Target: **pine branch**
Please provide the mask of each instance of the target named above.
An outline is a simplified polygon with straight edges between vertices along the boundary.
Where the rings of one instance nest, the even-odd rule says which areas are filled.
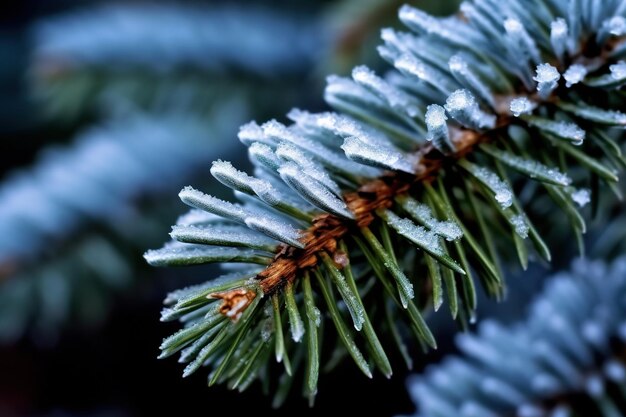
[[[41,21],[33,29],[35,44],[34,58],[38,66],[57,66],[61,68],[104,67],[119,71],[136,68],[157,72],[165,72],[180,68],[197,68],[209,73],[242,71],[272,78],[308,67],[315,55],[315,25],[293,16],[257,6],[243,5],[216,5],[209,7],[190,4],[148,4],[104,5],[67,13]],[[177,28],[177,31],[163,31],[164,27]]]
[[[97,234],[92,231],[81,236],[75,236],[61,248],[56,248],[53,254],[42,254],[33,262],[17,265],[2,265],[11,268],[4,271],[0,279],[0,344],[14,343],[27,335],[33,336],[36,343],[49,346],[55,344],[61,330],[70,323],[87,327],[97,324],[105,318],[116,295],[129,288],[136,280],[136,274],[129,265],[128,256],[122,248],[128,249],[127,240],[110,232]],[[140,227],[135,220],[133,227],[136,232],[148,230],[146,223],[154,224],[155,219],[142,217]],[[140,252],[136,245],[134,253]]]
[[[478,333],[458,335],[457,343],[464,356],[446,358],[440,365],[431,367],[424,376],[414,376],[409,383],[409,390],[420,411],[415,415],[434,416],[514,416],[575,415],[620,416],[624,414],[623,395],[626,385],[626,364],[624,360],[624,343],[623,320],[626,313],[622,299],[626,283],[626,259],[622,257],[610,264],[580,260],[574,263],[570,271],[561,273],[550,280],[544,292],[532,304],[527,319],[508,327],[489,320],[481,324]]]
[[[136,253],[156,238],[156,225],[163,216],[163,209],[146,207],[143,203],[169,192],[196,175],[211,153],[207,138],[224,136],[226,131],[240,121],[240,115],[229,115],[233,107],[227,106],[214,112],[210,129],[205,120],[195,115],[172,114],[153,116],[137,113],[93,127],[79,134],[71,146],[56,146],[47,148],[32,166],[12,175],[0,187],[0,342],[10,342],[31,331],[49,342],[67,322],[93,323],[104,317],[111,295],[130,285],[133,275],[129,261],[119,250],[122,245]]]
[[[226,277],[169,295],[163,320],[181,319],[185,328],[162,344],[167,355],[184,348],[182,362],[190,362],[186,376],[203,364],[211,367],[210,384],[220,381],[242,390],[257,377],[267,378],[271,345],[275,344],[276,362],[285,362],[285,374],[278,389],[282,399],[301,358],[307,357],[307,375],[316,375],[321,352],[315,340],[300,344],[306,331],[300,310],[320,309],[321,320],[333,321],[338,340],[366,376],[371,376],[370,364],[359,346],[366,346],[370,362],[388,376],[391,372],[379,337],[413,332],[421,345],[437,346],[420,312],[430,303],[437,311],[446,293],[452,314],[463,324],[474,317],[476,276],[490,295],[499,297],[505,287],[499,264],[516,256],[524,269],[529,259],[552,258],[531,210],[534,202],[547,200],[569,218],[577,237],[585,233],[585,222],[578,209],[589,201],[587,190],[577,188],[588,178],[613,185],[624,162],[620,147],[626,114],[613,110],[623,104],[620,92],[626,6],[619,1],[590,2],[579,10],[579,1],[535,0],[530,2],[484,0],[464,3],[460,15],[440,20],[407,6],[400,9],[400,18],[414,33],[384,30],[380,54],[396,68],[383,79],[364,67],[357,67],[349,78],[329,77],[325,99],[338,113],[312,114],[294,109],[288,116],[294,123],[288,127],[275,121],[243,126],[238,137],[248,147],[256,176],[241,172],[220,160],[210,170],[216,179],[234,190],[244,204],[227,203],[188,187],[179,194],[183,202],[201,211],[179,225],[210,229],[223,225],[252,229],[275,240],[276,251],[252,248],[247,237],[239,240],[240,251],[208,246],[196,241],[147,252],[145,258],[153,265],[241,262],[255,264]],[[294,343],[286,343],[280,323],[287,319]],[[311,337],[329,339],[328,326],[319,326]],[[311,400],[316,392],[316,379],[306,385],[305,393]],[[399,352],[407,350],[401,338],[393,336]],[[250,362],[243,386],[241,364]],[[218,320],[219,315],[231,317],[231,321]],[[358,337],[348,328],[351,321]]]

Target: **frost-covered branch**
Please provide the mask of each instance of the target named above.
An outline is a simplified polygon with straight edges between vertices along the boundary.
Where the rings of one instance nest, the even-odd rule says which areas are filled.
[[[484,417],[507,416],[566,416],[579,414],[603,416],[617,416],[623,414],[623,391],[626,387],[626,365],[623,354],[626,338],[624,326],[626,314],[622,297],[626,288],[626,258],[622,257],[609,264],[580,260],[573,263],[570,271],[563,272],[550,279],[545,290],[532,304],[527,319],[506,327],[494,321],[483,322],[476,334],[463,334],[458,336],[457,343],[463,355],[446,358],[441,364],[430,367],[423,376],[413,376],[409,381],[409,391],[418,408],[417,416],[477,416]]]
[[[278,397],[288,390],[294,370],[301,362],[306,371],[305,395],[313,399],[317,391],[321,332],[325,341],[334,336],[366,376],[371,377],[370,365],[391,376],[389,349],[406,352],[404,335],[412,333],[423,346],[437,346],[421,315],[428,303],[437,311],[446,299],[452,315],[463,325],[473,317],[476,301],[474,282],[478,278],[490,296],[500,297],[504,287],[500,262],[517,258],[524,269],[531,258],[552,258],[539,225],[547,221],[533,214],[536,201],[568,218],[579,241],[587,226],[578,209],[589,202],[588,182],[611,186],[618,180],[617,172],[626,165],[621,152],[626,115],[616,110],[624,101],[616,91],[622,84],[623,29],[626,6],[622,1],[585,2],[558,0],[480,0],[464,2],[458,16],[437,19],[407,5],[400,10],[400,18],[411,33],[385,29],[379,54],[395,68],[382,77],[365,67],[356,67],[351,78],[330,76],[324,98],[337,112],[314,114],[294,109],[288,116],[293,123],[287,126],[276,121],[242,126],[239,138],[250,149],[254,177],[221,162],[214,164],[213,176],[234,190],[242,204],[222,201],[187,187],[180,195],[183,202],[208,214],[195,213],[193,222],[181,224],[204,227],[245,226],[275,240],[278,250],[267,251],[252,247],[248,235],[242,235],[236,251],[177,243],[145,254],[151,265],[243,262],[255,264],[215,281],[169,295],[162,320],[180,319],[186,327],[163,342],[163,357],[182,351],[182,362],[189,362],[185,376],[206,364],[211,370],[209,384],[224,382],[241,391],[257,377],[277,370],[269,365],[270,355],[285,366]],[[289,323],[293,342],[284,337],[283,320]],[[279,190],[285,197],[266,198],[270,186],[275,197]],[[336,329],[331,336],[322,320]]]

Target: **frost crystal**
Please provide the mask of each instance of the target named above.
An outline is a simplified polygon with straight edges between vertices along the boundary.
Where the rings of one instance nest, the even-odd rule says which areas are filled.
[[[349,211],[344,201],[333,193],[324,185],[312,177],[303,172],[294,162],[288,162],[279,168],[279,172],[284,181],[297,192],[299,193],[301,197],[312,204],[325,210],[349,219],[354,218],[353,214]]]
[[[277,170],[280,165],[280,161],[273,151],[271,147],[265,144],[257,142],[253,142],[248,148],[248,152],[253,162],[255,162],[267,168],[271,171]]]
[[[541,130],[571,142],[575,145],[581,145],[586,137],[586,133],[584,130],[574,123],[559,121],[555,121],[546,119],[536,118],[533,117],[528,119],[529,124],[536,127]]]
[[[437,87],[438,85],[438,78],[432,69],[413,55],[405,53],[395,60],[394,65],[396,68],[418,78],[419,79]]]
[[[229,161],[218,160],[213,162],[210,171],[215,178],[222,183],[227,186],[246,193],[254,193],[250,185],[253,181],[260,181],[255,178],[250,176],[245,173],[234,168]]]
[[[515,44],[515,48],[519,50],[520,54],[524,57],[526,61],[530,60],[535,63],[540,63],[540,53],[535,42],[525,29],[521,22],[519,20],[512,18],[507,18],[504,23],[505,30],[510,38]]]
[[[379,77],[366,66],[358,66],[353,69],[352,76],[356,82],[371,90],[388,102],[389,106],[396,110],[404,112],[411,117],[417,116],[420,110],[415,101],[409,95],[398,89]]]
[[[353,160],[377,167],[402,171],[409,173],[414,173],[414,168],[412,162],[407,155],[397,150],[390,147],[376,146],[366,143],[355,137],[350,137],[345,139],[342,148],[345,152],[347,157]]]
[[[585,138],[586,134],[584,130],[577,125],[573,123],[564,122],[560,122],[555,126],[562,136],[574,139],[574,144],[578,145],[582,144]]]
[[[616,36],[621,36],[626,34],[626,19],[621,16],[614,16],[608,20],[606,24],[608,28],[610,34]]]
[[[551,23],[551,37],[555,37],[558,38],[563,37],[567,35],[568,29],[567,22],[562,18],[557,18],[556,20]]]
[[[467,90],[463,89],[459,89],[450,94],[447,99],[444,107],[451,116],[460,123],[467,127],[479,129],[486,128],[492,128],[495,124],[495,116],[482,112],[479,108],[473,95]]]
[[[239,130],[238,137],[244,145],[249,145],[254,142],[258,142],[268,144],[272,143],[264,134],[262,129],[257,123],[252,121],[248,123],[241,126]]]
[[[301,168],[304,173],[310,176],[323,184],[337,196],[341,196],[341,191],[338,185],[330,176],[325,168],[312,160],[311,156],[291,144],[285,143],[281,143],[276,150],[276,155],[284,160],[293,162]]]
[[[333,133],[345,139],[347,137],[354,136],[359,138],[363,141],[373,144],[389,143],[387,137],[376,130],[372,128],[368,128],[355,120],[347,116],[334,113],[322,113],[316,119],[316,125]]]
[[[466,61],[459,53],[451,57],[448,62],[449,69],[457,80],[466,87],[476,94],[493,108],[495,107],[494,99],[490,88],[478,77],[470,69]]]
[[[459,72],[463,72],[467,70],[468,69],[468,65],[467,64],[459,54],[452,56],[449,61],[449,67],[452,71]]]
[[[187,185],[179,194],[180,199],[185,203],[191,206],[225,218],[240,222],[244,222],[247,214],[243,207],[224,201],[212,196],[203,193]]]
[[[526,97],[519,97],[511,100],[510,105],[510,110],[512,114],[516,117],[518,117],[523,114],[527,114],[531,113],[534,108],[534,104]]]
[[[538,84],[537,88],[540,96],[544,99],[548,97],[553,90],[557,87],[560,75],[556,67],[546,63],[542,64],[539,64],[536,69],[536,76],[533,78]]]
[[[578,64],[574,64],[569,67],[563,75],[566,82],[566,87],[570,87],[575,84],[579,83],[584,80],[588,72],[584,66]]]
[[[511,206],[513,201],[513,195],[511,190],[508,185],[499,178],[495,173],[488,169],[483,167],[477,167],[475,166],[472,172],[473,175],[490,189],[494,192],[496,201],[500,204],[502,208],[507,208]]]
[[[528,236],[529,227],[524,216],[522,215],[516,215],[509,219],[510,223],[514,226],[515,232],[523,239],[527,238]]]
[[[583,207],[588,204],[591,200],[591,195],[590,190],[586,189],[578,189],[571,193],[572,200],[580,207]]]
[[[201,243],[213,245],[232,246],[243,246],[265,250],[272,250],[276,245],[276,241],[247,228],[243,226],[226,226],[222,225],[198,226],[192,225],[188,226],[174,225],[170,234],[172,238],[182,242],[197,243]]]
[[[426,226],[435,233],[449,241],[458,240],[463,236],[463,232],[457,223],[453,221],[440,221],[435,218],[430,208],[426,205],[418,202],[412,198],[408,197],[401,202],[402,207],[415,219]]]
[[[562,59],[566,50],[568,41],[568,26],[566,21],[562,18],[558,18],[551,23],[551,28],[550,39],[552,47],[557,57]]]
[[[520,21],[516,19],[510,18],[509,18],[505,20],[504,25],[506,31],[509,32],[519,32],[523,30],[523,27]]]
[[[465,90],[457,90],[451,94],[446,101],[446,110],[452,113],[453,112],[459,111],[471,108],[475,105],[475,101],[474,97]]]
[[[453,151],[455,148],[449,136],[448,127],[446,123],[447,117],[445,113],[445,109],[438,105],[434,104],[428,106],[425,116],[425,121],[428,131],[426,139],[432,142],[435,147],[442,152]]]
[[[401,218],[398,216],[391,212],[387,212],[388,217],[387,222],[400,234],[422,247],[427,248],[432,252],[439,255],[443,255],[444,251],[440,244],[438,236],[434,233],[421,226],[417,226],[410,220],[405,218]]]
[[[622,80],[626,78],[626,62],[622,61],[617,62],[619,63],[614,64],[609,67],[611,73],[611,77],[616,80]]]
[[[444,108],[438,105],[429,105],[425,117],[425,121],[427,126],[429,130],[433,129],[437,129],[446,124],[447,117],[445,114]]]
[[[277,219],[272,218],[268,216],[257,215],[246,218],[245,223],[247,226],[262,233],[272,238],[296,247],[303,248],[304,246],[298,240],[300,237],[300,231],[289,224]]]

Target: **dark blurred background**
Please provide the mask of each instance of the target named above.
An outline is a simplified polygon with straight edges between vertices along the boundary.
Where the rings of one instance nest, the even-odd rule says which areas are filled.
[[[0,416],[144,416],[226,412],[231,416],[271,410],[271,399],[264,396],[258,384],[243,394],[206,386],[206,372],[182,380],[182,366],[173,359],[156,360],[161,339],[177,329],[177,325],[158,322],[163,298],[168,291],[213,277],[213,268],[153,269],[146,266],[140,254],[165,242],[170,225],[186,209],[175,196],[181,187],[188,184],[222,197],[225,187],[216,187],[208,172],[212,159],[224,158],[246,167],[246,153],[235,137],[239,126],[249,120],[281,119],[292,106],[316,111],[325,108],[321,98],[326,74],[346,74],[360,62],[385,71],[375,52],[381,28],[396,24],[396,9],[404,2],[384,0],[292,1],[280,0],[120,2],[23,0],[1,4],[0,14]],[[295,393],[275,415],[317,415],[350,407],[354,414],[383,408],[389,416],[414,410],[403,385],[407,371],[396,365],[393,380],[366,380],[348,360],[340,369],[322,376],[315,409]],[[517,295],[503,307],[484,301],[482,315],[517,316],[538,286],[545,269],[535,265],[529,274],[510,273]],[[440,350],[425,356],[415,351],[416,370],[453,349],[454,325],[441,316],[432,325],[438,335]],[[424,0],[408,2],[436,14],[452,13],[458,0]]]

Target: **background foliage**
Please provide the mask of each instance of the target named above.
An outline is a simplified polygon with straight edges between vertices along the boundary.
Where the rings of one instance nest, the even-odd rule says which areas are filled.
[[[163,336],[177,329],[157,323],[163,293],[213,274],[211,270],[147,271],[138,255],[147,247],[156,247],[181,206],[169,198],[187,182],[214,193],[207,182],[209,161],[219,156],[244,164],[245,156],[231,152],[238,124],[249,119],[265,120],[294,106],[319,110],[324,75],[334,72],[347,76],[354,63],[365,63],[376,69],[374,54],[380,27],[394,23],[399,2],[349,0],[317,2],[255,1],[253,7],[232,8],[229,2],[187,2],[171,7],[196,10],[212,6],[245,27],[254,27],[271,37],[298,41],[297,53],[268,41],[272,54],[258,45],[239,47],[251,41],[244,36],[228,36],[224,46],[184,42],[184,33],[170,46],[150,50],[141,34],[164,29],[150,21],[152,5],[133,1],[129,30],[103,31],[121,6],[67,0],[53,5],[30,1],[2,11],[0,87],[0,297],[0,370],[0,415],[99,415],[140,416],[169,410],[181,413],[211,409],[212,403],[232,404],[235,416],[271,405],[256,389],[241,396],[221,388],[206,389],[204,375],[180,380],[180,367],[172,361],[156,361],[156,348]],[[393,381],[365,381],[350,363],[327,379],[313,411],[297,398],[276,414],[319,415],[345,399],[341,388],[348,383],[363,394],[353,405],[355,414],[383,401],[390,415],[410,412],[413,408],[403,387],[403,378],[398,370]],[[479,315],[520,319],[520,311],[536,291],[544,271],[536,265],[522,279],[510,278],[512,299],[502,306],[482,300]],[[450,336],[456,328],[444,318],[435,318],[439,349],[414,365],[418,369],[455,348]],[[619,252],[621,221],[616,220],[611,228],[591,231],[604,245],[590,245],[595,256]],[[414,1],[414,5],[442,14],[457,7],[454,1]],[[170,31],[203,18],[199,13],[170,13]],[[556,266],[566,265],[576,246],[566,242],[556,254]],[[79,44],[63,49],[68,39],[80,40]],[[103,155],[110,155],[115,164],[102,164]],[[167,158],[172,152],[181,152],[182,158]]]

